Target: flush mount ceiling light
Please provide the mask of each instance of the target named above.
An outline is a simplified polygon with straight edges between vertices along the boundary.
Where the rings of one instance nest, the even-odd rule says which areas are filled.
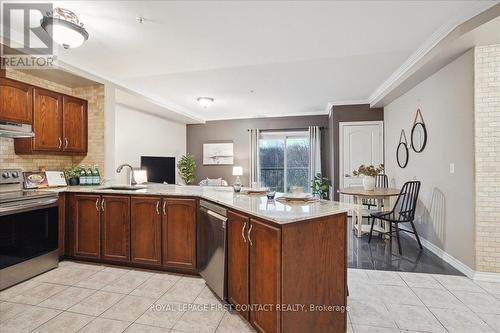
[[[207,97],[201,97],[197,98],[198,103],[203,107],[206,108],[210,107],[213,104],[214,100],[213,98]]]
[[[61,45],[66,49],[79,47],[88,39],[89,35],[76,15],[72,11],[62,8],[56,8],[51,12],[49,12],[42,18],[41,23],[42,28],[50,35],[55,42]]]

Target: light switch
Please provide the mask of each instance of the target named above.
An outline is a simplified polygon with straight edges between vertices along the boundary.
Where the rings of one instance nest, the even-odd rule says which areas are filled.
[[[455,172],[455,165],[454,163],[450,163],[449,168],[449,170],[450,174],[454,174]]]

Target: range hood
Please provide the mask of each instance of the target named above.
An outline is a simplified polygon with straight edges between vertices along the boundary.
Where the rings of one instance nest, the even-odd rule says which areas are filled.
[[[34,134],[32,130],[32,125],[28,124],[14,123],[12,122],[0,121],[0,137],[19,138],[27,138],[34,137]]]

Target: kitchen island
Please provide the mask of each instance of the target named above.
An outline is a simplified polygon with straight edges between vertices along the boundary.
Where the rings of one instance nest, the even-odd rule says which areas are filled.
[[[227,300],[259,332],[346,332],[346,288],[347,212],[353,206],[324,200],[307,204],[288,204],[269,200],[264,196],[237,194],[229,188],[165,185],[149,185],[146,189],[132,190],[112,190],[101,187],[81,186],[57,189],[60,193],[60,256],[74,259],[186,273],[197,274],[196,239],[197,214],[200,198],[227,208]]]

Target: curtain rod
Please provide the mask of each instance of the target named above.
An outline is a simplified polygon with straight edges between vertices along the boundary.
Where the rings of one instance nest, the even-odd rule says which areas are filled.
[[[288,128],[270,129],[258,129],[261,131],[293,131],[308,130],[308,127],[304,127],[300,128]],[[326,127],[320,126],[318,127],[321,129],[326,129]],[[250,131],[252,129],[247,129],[247,131]]]

